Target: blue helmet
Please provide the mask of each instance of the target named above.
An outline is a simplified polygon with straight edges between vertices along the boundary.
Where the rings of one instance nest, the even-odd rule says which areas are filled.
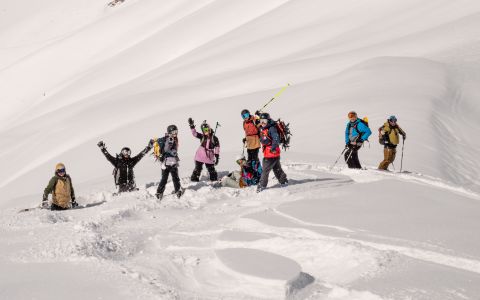
[[[392,115],[387,119],[389,121],[396,122],[397,120],[396,116]]]

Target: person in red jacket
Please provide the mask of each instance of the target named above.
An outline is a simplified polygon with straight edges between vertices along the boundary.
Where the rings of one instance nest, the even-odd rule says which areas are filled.
[[[260,141],[262,145],[264,157],[263,162],[263,172],[261,176],[260,182],[257,188],[258,193],[267,187],[269,174],[272,169],[280,184],[287,184],[288,180],[286,175],[281,166],[280,159],[280,138],[277,130],[275,121],[273,121],[268,113],[260,113]]]
[[[243,127],[245,132],[245,136],[243,139],[243,144],[246,145],[248,157],[248,162],[250,163],[253,161],[260,161],[258,156],[261,145],[260,140],[260,133],[258,128],[259,122],[254,116],[250,114],[249,110],[245,109],[241,113],[243,120]]]

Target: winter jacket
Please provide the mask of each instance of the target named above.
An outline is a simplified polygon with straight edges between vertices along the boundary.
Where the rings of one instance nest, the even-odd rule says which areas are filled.
[[[262,167],[259,161],[251,161],[241,168],[241,172],[242,176],[240,181],[240,185],[241,187],[246,186],[257,185],[261,177],[262,171]]]
[[[280,157],[280,148],[279,146],[280,142],[280,138],[277,129],[273,120],[269,120],[265,127],[261,127],[260,141],[263,147],[264,158],[275,158]]]
[[[196,152],[195,156],[195,160],[207,164],[215,164],[215,156],[220,154],[220,145],[219,140],[215,135],[212,142],[212,135],[205,135],[201,133],[197,132],[195,128],[192,128],[191,131],[193,136],[200,140],[200,145]]]
[[[390,148],[396,148],[400,141],[399,136],[400,133],[405,139],[406,135],[406,134],[398,125],[392,126],[387,122],[385,122],[384,125],[379,128],[379,133],[381,137],[383,140],[385,147]]]
[[[133,157],[124,158],[121,154],[114,157],[108,153],[108,152],[105,148],[101,150],[107,159],[116,169],[116,185],[123,185],[134,182],[134,173],[133,169],[138,162],[150,151],[151,147],[147,146],[146,148],[137,155]]]
[[[367,140],[370,135],[371,135],[371,131],[369,127],[364,124],[360,119],[355,120],[357,121],[347,123],[345,131],[345,142],[346,144],[350,144],[352,142],[362,143]]]
[[[176,138],[171,137],[167,134],[163,137],[158,139],[157,141],[160,147],[160,152],[162,155],[160,159],[161,162],[165,162],[165,164],[170,166],[177,165],[179,160],[178,155],[178,138],[174,137]]]
[[[261,144],[260,143],[259,130],[257,126],[257,121],[256,121],[254,116],[250,116],[248,119],[244,120],[243,124],[243,128],[244,128],[247,146],[247,149],[256,149],[260,148]]]
[[[44,191],[43,198],[45,202],[48,198],[48,196],[51,192],[52,196],[52,203],[63,208],[70,208],[73,200],[75,200],[75,195],[72,183],[70,176],[66,174],[65,176],[60,176],[56,175],[52,177]]]

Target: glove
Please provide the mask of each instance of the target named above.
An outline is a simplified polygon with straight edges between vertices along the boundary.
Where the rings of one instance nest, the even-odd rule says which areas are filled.
[[[194,121],[191,117],[188,119],[188,123],[191,129],[195,128]]]
[[[74,198],[72,200],[72,208],[78,207],[78,203],[76,202]]]
[[[247,139],[245,138],[243,138],[242,141],[243,144],[245,144]]]
[[[215,165],[218,165],[219,161],[219,154],[215,154]]]
[[[356,143],[359,144],[357,143],[362,143],[365,142],[361,139],[357,139]]]
[[[98,142],[97,146],[101,149],[103,149],[101,150],[105,149],[105,143],[103,141],[99,141],[101,142]]]
[[[151,139],[150,140],[148,144],[148,147],[151,148],[153,147],[154,141],[155,140]]]
[[[255,113],[255,115],[260,116],[261,113],[258,109]]]
[[[406,140],[406,134],[403,135],[403,140]]]

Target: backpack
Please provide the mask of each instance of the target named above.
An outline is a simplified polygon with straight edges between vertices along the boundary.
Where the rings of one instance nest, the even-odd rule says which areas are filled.
[[[280,119],[279,119],[275,122],[275,126],[277,130],[280,140],[280,144],[284,150],[287,150],[290,146],[290,141],[292,134],[289,127],[289,123],[285,124],[285,122]]]
[[[154,140],[153,148],[153,152],[152,154],[157,162],[162,160],[163,152],[162,154],[163,150],[162,147],[159,142],[159,139],[155,137]]]

